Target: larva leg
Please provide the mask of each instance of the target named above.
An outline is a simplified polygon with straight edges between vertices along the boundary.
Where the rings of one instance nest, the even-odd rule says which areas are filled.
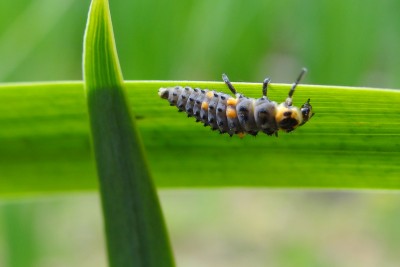
[[[263,83],[262,92],[263,96],[267,97],[267,92],[268,86],[270,82],[271,79],[270,78],[266,78]]]
[[[306,72],[307,72],[307,70],[306,68],[302,68],[302,70],[295,82],[293,84],[288,94],[288,97],[285,102],[287,106],[292,106],[292,97],[297,86]]]
[[[222,74],[222,78],[225,83],[233,94],[236,95],[237,93],[236,89],[233,86],[229,80],[229,79],[226,74]]]

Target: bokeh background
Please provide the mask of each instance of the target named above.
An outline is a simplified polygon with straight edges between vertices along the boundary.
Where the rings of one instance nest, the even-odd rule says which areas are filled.
[[[308,0],[298,1],[246,0],[172,0],[168,1],[140,0],[110,0],[111,9],[117,46],[125,80],[219,80],[224,71],[234,81],[262,81],[267,75],[275,82],[291,83],[304,65],[309,70],[305,83],[393,88],[400,88],[400,15],[400,2],[395,0],[334,1]],[[400,241],[400,195],[396,192],[360,191],[324,191],[249,189],[178,189],[163,189],[160,194],[178,265],[187,267],[212,266],[398,266]],[[101,214],[97,195],[94,191],[69,195],[14,199],[0,199],[0,266],[14,267],[81,266],[106,266]],[[82,41],[90,0],[18,0],[0,2],[0,82],[15,82],[81,80]]]

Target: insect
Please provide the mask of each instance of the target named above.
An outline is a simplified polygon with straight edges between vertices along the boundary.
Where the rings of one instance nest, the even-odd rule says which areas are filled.
[[[168,100],[171,106],[176,106],[180,112],[185,111],[188,117],[195,117],[197,122],[201,122],[206,126],[210,126],[212,130],[219,130],[220,134],[227,133],[231,136],[235,134],[242,138],[246,133],[255,136],[261,131],[269,136],[273,135],[278,136],[278,131],[290,132],[303,125],[314,115],[309,99],[299,108],[292,105],[292,101],[293,95],[297,86],[307,70],[303,68],[300,74],[292,86],[285,101],[280,104],[267,98],[267,89],[271,79],[267,78],[263,81],[262,88],[262,97],[257,99],[246,97],[242,94],[238,93],[225,74],[221,75],[223,80],[235,97],[224,93],[211,90],[187,87],[175,86],[177,87],[160,88],[158,93],[161,98]]]

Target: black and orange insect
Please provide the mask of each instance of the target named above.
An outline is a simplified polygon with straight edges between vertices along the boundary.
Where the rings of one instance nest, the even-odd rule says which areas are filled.
[[[269,77],[265,79],[262,86],[262,97],[257,99],[247,97],[237,92],[225,74],[221,77],[230,90],[235,96],[235,98],[227,94],[211,90],[187,87],[175,86],[177,87],[160,88],[158,93],[161,98],[168,100],[171,106],[176,106],[180,112],[185,111],[189,117],[195,117],[197,122],[202,122],[206,126],[210,126],[212,130],[218,130],[222,133],[227,133],[231,136],[237,133],[241,138],[245,133],[256,136],[260,131],[268,135],[278,135],[278,131],[290,132],[298,127],[303,125],[314,115],[309,99],[299,108],[292,105],[292,98],[297,86],[307,70],[303,68],[300,74],[292,86],[285,101],[280,104],[267,98],[267,91],[270,81]]]

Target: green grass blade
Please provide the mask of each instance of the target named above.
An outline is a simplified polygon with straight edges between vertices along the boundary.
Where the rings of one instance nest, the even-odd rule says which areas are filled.
[[[255,138],[247,136],[242,140],[213,132],[180,113],[157,95],[159,87],[182,85],[228,91],[223,82],[167,81],[129,81],[125,83],[131,108],[137,118],[136,122],[147,152],[149,165],[157,186],[168,187],[252,186],[291,187],[400,189],[400,90],[391,90],[328,86],[299,85],[293,103],[299,105],[310,96],[316,114],[307,124],[290,134],[282,134],[277,138],[260,135]],[[89,133],[82,82],[27,84],[5,84],[0,86],[0,195],[28,193],[86,190],[93,190],[97,186],[89,142]],[[240,92],[252,97],[259,97],[261,93],[261,83],[233,83]],[[270,99],[283,102],[291,85],[272,83],[269,92]]]
[[[110,266],[117,267],[127,266],[166,267],[174,266],[173,258],[157,195],[145,159],[141,141],[135,127],[125,95],[122,76],[117,56],[107,0],[92,0],[85,37],[84,50],[84,74],[92,136],[99,179],[106,230]]]
[[[37,232],[34,223],[25,223],[28,221],[35,221],[35,210],[33,206],[26,203],[23,205],[17,202],[10,202],[0,206],[0,224],[2,227],[3,238],[6,245],[2,250],[2,259],[6,260],[4,266],[13,267],[30,267],[37,266],[37,260],[40,254],[39,251],[40,239],[36,236]]]

